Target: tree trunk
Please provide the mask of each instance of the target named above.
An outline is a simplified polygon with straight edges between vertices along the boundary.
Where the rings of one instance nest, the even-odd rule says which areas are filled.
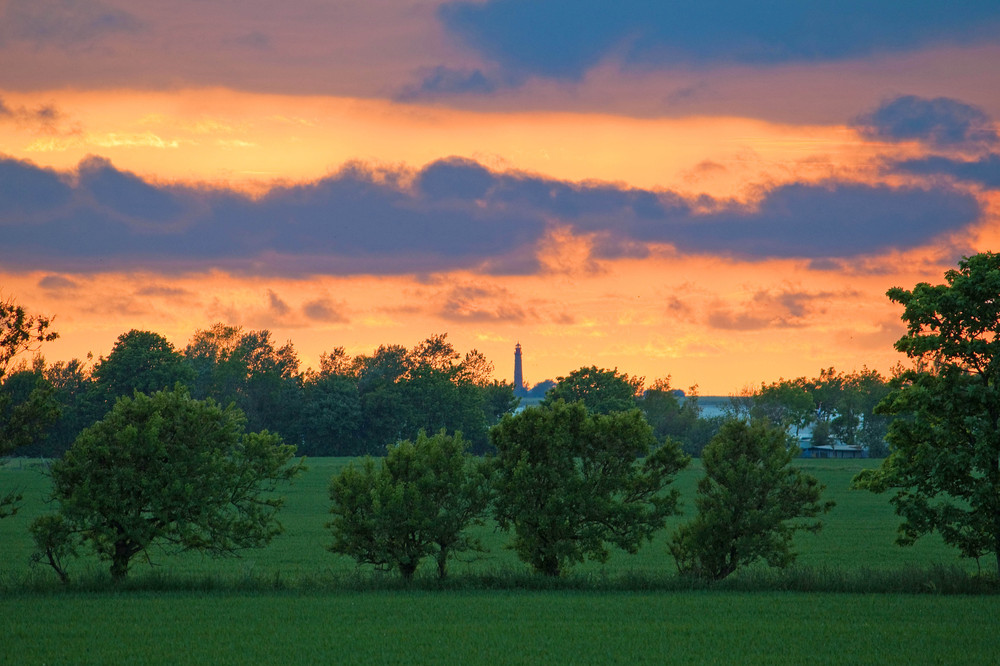
[[[126,541],[119,541],[115,543],[115,551],[113,555],[110,571],[113,580],[117,581],[124,580],[127,575],[130,561],[136,551]]]
[[[536,570],[547,576],[556,577],[560,576],[560,568],[558,558],[551,556],[544,556],[541,560],[536,568]]]
[[[416,562],[400,562],[398,565],[401,574],[405,581],[409,581],[413,579],[417,564]]]
[[[446,567],[448,552],[446,548],[441,548],[437,555],[437,560],[439,579],[446,579]]]

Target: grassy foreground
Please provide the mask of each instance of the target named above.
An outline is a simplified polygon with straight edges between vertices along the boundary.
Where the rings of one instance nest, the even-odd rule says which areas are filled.
[[[410,590],[393,575],[377,575],[327,551],[327,483],[345,460],[319,458],[289,491],[282,519],[287,531],[266,548],[233,560],[157,553],[149,564],[137,561],[126,586],[116,589],[108,581],[105,564],[89,558],[72,564],[74,584],[65,590],[47,568],[28,566],[31,545],[26,524],[49,509],[44,502],[48,483],[36,462],[16,460],[0,470],[0,490],[18,486],[26,497],[20,514],[0,522],[0,663],[359,663],[949,663],[994,663],[1000,625],[1000,604],[994,595],[933,594],[963,591],[951,584],[978,570],[976,563],[960,559],[935,536],[904,550],[893,543],[897,521],[885,497],[847,490],[851,476],[877,461],[800,461],[828,486],[827,495],[838,502],[820,534],[798,536],[799,564],[783,574],[756,567],[712,588],[693,586],[677,578],[666,544],[670,528],[634,556],[615,554],[607,564],[586,563],[555,583],[534,577],[503,546],[506,536],[482,528],[491,552],[472,562],[453,562],[449,584],[438,586],[429,561]],[[696,466],[677,479],[687,511],[692,509],[693,487],[702,470]]]
[[[368,592],[313,595],[168,594],[39,596],[0,598],[0,663],[47,664],[161,663],[222,664],[273,663],[451,663],[469,664],[606,663],[931,664],[995,664],[998,609],[995,598],[950,596],[812,595],[774,593],[715,593],[629,594],[501,592],[487,593]]]

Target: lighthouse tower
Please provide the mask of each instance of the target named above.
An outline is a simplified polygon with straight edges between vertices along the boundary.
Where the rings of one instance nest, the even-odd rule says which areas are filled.
[[[519,342],[515,345],[514,364],[514,382],[513,391],[515,395],[522,396],[527,393],[523,384],[522,355],[521,346]]]

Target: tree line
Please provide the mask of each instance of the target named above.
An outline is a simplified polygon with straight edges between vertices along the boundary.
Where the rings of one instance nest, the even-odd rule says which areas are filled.
[[[478,453],[486,449],[488,428],[517,405],[511,386],[492,380],[493,365],[478,351],[457,352],[444,334],[432,336],[411,349],[398,345],[384,345],[367,355],[349,357],[341,346],[321,356],[320,369],[302,371],[292,342],[278,346],[268,330],[245,331],[238,327],[219,324],[196,332],[185,348],[178,349],[156,332],[135,330],[120,335],[107,357],[48,364],[41,355],[10,369],[0,380],[0,419],[8,413],[32,413],[35,419],[5,436],[8,446],[24,456],[57,457],[66,451],[84,428],[103,418],[120,398],[184,386],[194,399],[211,398],[221,405],[234,405],[244,413],[249,431],[270,430],[310,456],[352,456],[384,453],[388,444],[415,436],[419,430],[434,432],[442,428],[463,432]]]
[[[341,346],[321,355],[319,370],[302,370],[292,342],[277,345],[270,332],[217,324],[195,333],[184,349],[177,349],[158,332],[132,330],[120,336],[107,357],[48,364],[41,354],[11,367],[0,378],[0,440],[23,456],[54,458],[65,452],[84,428],[102,418],[121,397],[185,386],[193,398],[235,405],[245,414],[250,431],[269,430],[310,456],[383,455],[390,443],[415,438],[418,432],[461,432],[477,455],[489,451],[488,430],[519,405],[512,386],[493,379],[493,364],[477,349],[461,354],[443,334],[434,335],[410,349],[400,345],[382,345],[371,353],[350,357]],[[776,381],[731,397],[720,415],[705,416],[695,386],[686,393],[672,387],[668,376],[645,386],[643,378],[591,366],[539,384],[530,394],[548,400],[584,401],[590,411],[601,413],[638,408],[658,439],[673,437],[688,455],[697,456],[728,418],[764,419],[797,435],[810,428],[815,445],[839,442],[862,445],[874,457],[884,456],[888,416],[875,414],[874,408],[889,391],[889,380],[869,369],[847,374],[824,369],[818,377]]]

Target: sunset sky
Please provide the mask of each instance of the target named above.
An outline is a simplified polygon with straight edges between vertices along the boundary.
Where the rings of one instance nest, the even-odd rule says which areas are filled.
[[[816,376],[821,368],[889,370],[901,358],[891,347],[904,330],[886,289],[938,281],[963,255],[1000,248],[1000,4],[994,0],[833,1],[504,0],[0,0],[0,295],[54,318],[60,339],[42,349],[48,361],[107,354],[120,334],[134,328],[158,331],[182,349],[194,332],[220,322],[271,331],[278,341],[292,340],[306,368],[338,345],[354,356],[388,343],[412,345],[441,332],[462,352],[476,347],[495,363],[497,379],[512,381],[514,343],[524,348],[525,378],[531,384],[592,364],[719,396],[783,377]]]

